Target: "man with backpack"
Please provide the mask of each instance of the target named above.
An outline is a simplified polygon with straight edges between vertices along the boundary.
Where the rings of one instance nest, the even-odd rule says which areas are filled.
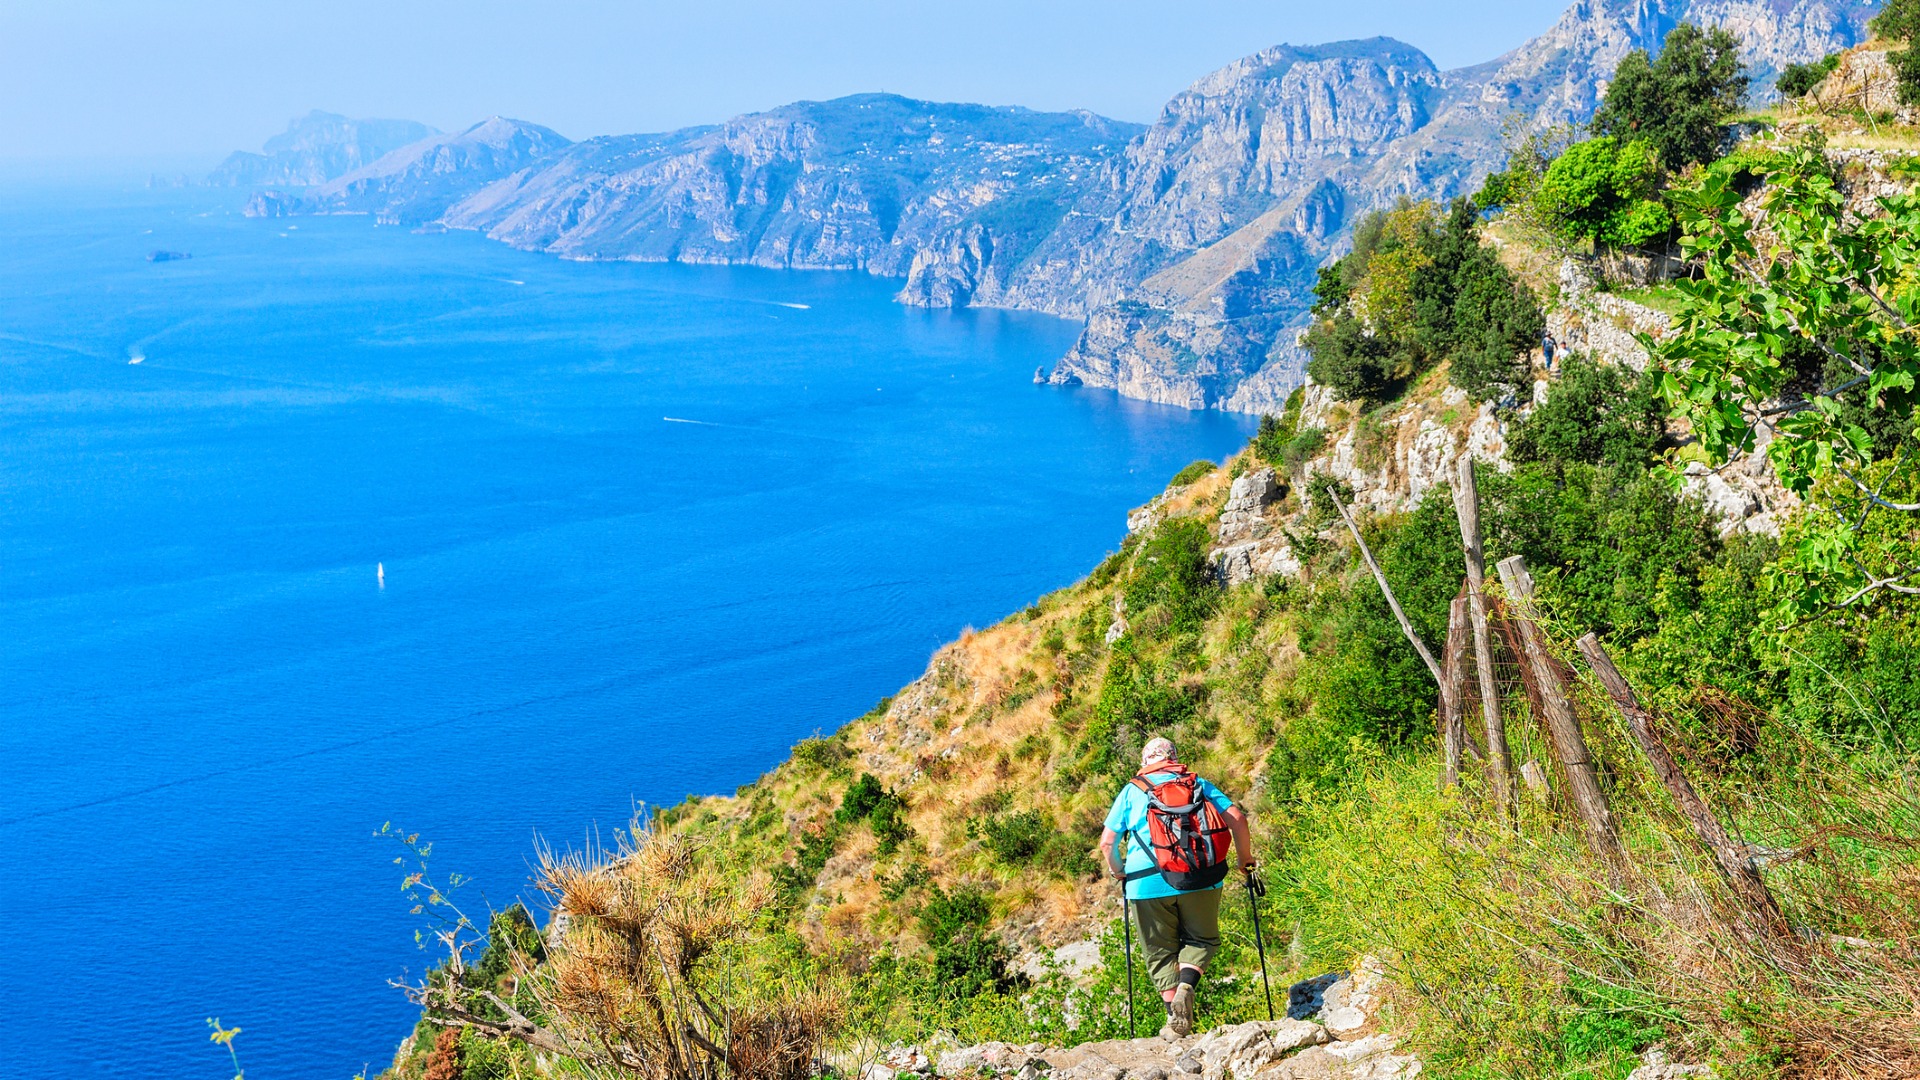
[[[1212,783],[1195,775],[1178,760],[1172,742],[1156,737],[1144,746],[1139,773],[1120,791],[1106,820],[1100,846],[1135,918],[1150,974],[1166,1005],[1168,1018],[1160,1036],[1170,1039],[1184,1037],[1192,1031],[1194,990],[1219,943],[1219,913],[1223,882],[1230,868],[1228,838],[1238,853],[1238,865],[1244,872],[1255,865],[1246,814]]]

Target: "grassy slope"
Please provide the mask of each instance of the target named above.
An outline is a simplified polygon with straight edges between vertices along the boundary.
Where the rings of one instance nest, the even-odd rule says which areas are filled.
[[[1107,788],[1054,783],[1055,760],[1071,753],[1071,738],[1056,717],[1064,685],[1083,685],[1107,652],[1104,642],[1119,584],[1096,574],[985,630],[969,632],[936,653],[923,677],[823,742],[803,744],[798,754],[734,796],[693,800],[670,812],[675,827],[699,831],[724,830],[750,861],[785,859],[807,833],[828,828],[850,778],[869,772],[902,794],[913,839],[898,852],[882,857],[869,830],[853,829],[823,869],[800,922],[812,944],[918,947],[908,915],[917,900],[888,901],[880,891],[886,879],[917,863],[943,888],[971,882],[993,887],[1016,944],[1054,946],[1083,937],[1101,917],[1110,889],[1046,868],[1010,867],[997,861],[966,831],[969,820],[1039,809],[1063,833],[1083,838],[1089,851],[1113,792]],[[1254,789],[1264,751],[1253,743],[1251,718],[1240,714],[1222,725],[1212,739],[1189,741],[1186,754],[1232,792]],[[1217,507],[1228,480],[1224,468],[1179,492],[1165,507],[1171,514]]]

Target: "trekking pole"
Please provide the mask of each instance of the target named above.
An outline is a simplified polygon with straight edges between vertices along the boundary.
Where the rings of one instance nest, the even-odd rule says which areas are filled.
[[[1122,901],[1127,977],[1127,1004],[1130,1040],[1135,1036],[1134,997],[1134,972],[1131,945],[1131,929],[1130,906],[1125,893],[1126,883],[1120,882],[1120,897]]]
[[[1247,866],[1245,870],[1245,878],[1255,934],[1257,952],[1259,957],[1270,1022],[1275,1019],[1275,1015],[1265,956],[1260,917],[1258,909],[1258,898],[1266,894],[1266,885],[1255,875],[1253,866]]]

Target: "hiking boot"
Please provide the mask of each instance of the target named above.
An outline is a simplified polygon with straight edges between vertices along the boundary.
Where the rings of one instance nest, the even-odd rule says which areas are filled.
[[[1183,983],[1176,987],[1174,995],[1169,1006],[1169,1018],[1166,1029],[1173,1033],[1174,1038],[1183,1038],[1191,1033],[1193,1025],[1193,1009],[1194,987]]]

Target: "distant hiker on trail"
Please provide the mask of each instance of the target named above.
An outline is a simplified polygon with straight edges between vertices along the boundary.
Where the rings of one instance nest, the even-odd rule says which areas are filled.
[[[1554,358],[1557,347],[1557,343],[1551,334],[1545,334],[1542,339],[1541,346],[1545,369],[1549,375],[1552,371]]]
[[[1124,901],[1134,910],[1150,974],[1166,1005],[1168,1018],[1160,1036],[1171,1039],[1187,1036],[1192,1030],[1194,990],[1220,941],[1219,918],[1223,882],[1229,870],[1228,834],[1243,872],[1255,866],[1246,814],[1212,783],[1196,776],[1178,761],[1174,745],[1166,738],[1153,738],[1143,749],[1140,772],[1120,791],[1107,818],[1101,842],[1111,874],[1122,883]]]

